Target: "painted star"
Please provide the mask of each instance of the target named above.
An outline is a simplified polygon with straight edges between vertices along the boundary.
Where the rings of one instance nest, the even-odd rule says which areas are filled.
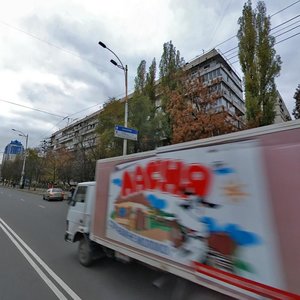
[[[230,182],[224,187],[223,188],[224,194],[229,197],[232,201],[237,202],[243,198],[248,195],[248,194],[243,191],[243,187],[246,185]]]

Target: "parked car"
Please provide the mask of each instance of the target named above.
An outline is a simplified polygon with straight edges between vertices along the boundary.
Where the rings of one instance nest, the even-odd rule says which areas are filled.
[[[64,197],[64,193],[62,189],[60,188],[49,188],[43,195],[43,199],[46,200],[50,201],[51,200],[58,200],[63,201]]]

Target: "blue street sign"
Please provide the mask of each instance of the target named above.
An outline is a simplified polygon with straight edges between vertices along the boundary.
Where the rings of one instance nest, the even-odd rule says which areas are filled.
[[[133,140],[137,140],[138,132],[138,130],[133,129],[118,125],[115,125],[115,137],[119,137],[121,138]]]

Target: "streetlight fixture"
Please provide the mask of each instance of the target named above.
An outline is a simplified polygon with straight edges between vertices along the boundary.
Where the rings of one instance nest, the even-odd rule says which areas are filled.
[[[128,69],[127,65],[124,66],[122,62],[116,54],[102,42],[100,41],[97,43],[102,47],[106,49],[112,53],[117,59],[119,63],[119,65],[115,60],[111,59],[110,61],[112,64],[121,69],[124,71],[125,81],[125,110],[124,123],[124,127],[127,127],[128,121]],[[123,155],[126,155],[127,153],[127,139],[124,138],[123,141]]]
[[[15,129],[11,129],[14,131],[18,133],[19,135],[20,136],[25,137],[26,141],[25,146],[25,153],[23,163],[21,175],[20,184],[20,188],[23,189],[24,187],[24,181],[25,177],[24,179],[25,172],[26,158],[27,154],[28,138],[28,133],[27,135],[25,134],[21,131]]]

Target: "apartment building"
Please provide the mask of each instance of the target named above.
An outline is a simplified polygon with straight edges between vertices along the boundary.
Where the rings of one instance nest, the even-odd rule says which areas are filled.
[[[214,89],[220,94],[220,98],[217,100],[216,111],[220,108],[225,109],[228,113],[230,115],[238,120],[236,125],[239,129],[244,122],[245,108],[245,103],[243,99],[242,82],[236,72],[218,50],[212,48],[212,50],[194,59],[186,64],[184,69],[189,73],[192,78],[201,77],[205,85],[214,85]]]
[[[95,131],[98,123],[99,116],[101,109],[69,125],[64,128],[57,131],[51,135],[50,140],[50,148],[54,150],[58,150],[62,148],[67,149],[71,151],[84,148],[85,149],[91,148],[97,144],[97,135]]]
[[[17,140],[13,140],[6,146],[3,154],[2,165],[5,161],[9,160],[11,161],[15,160],[16,156],[19,155],[23,154],[24,150],[22,143]]]
[[[193,78],[201,77],[206,85],[214,85],[214,89],[220,93],[220,97],[217,101],[216,110],[221,109],[225,109],[234,121],[237,128],[241,128],[245,122],[245,103],[243,98],[242,81],[235,70],[218,50],[212,48],[212,50],[197,57],[186,64],[183,69]],[[53,134],[50,139],[50,147],[55,150],[59,149],[63,147],[70,150],[75,150],[79,148],[87,148],[95,146],[98,142],[95,130],[101,110],[98,110],[92,114],[67,126]],[[291,116],[279,92],[276,103],[276,117],[273,123],[278,123],[291,120]],[[159,94],[157,101],[159,105]]]
[[[284,101],[281,96],[279,92],[277,90],[277,95],[275,107],[276,115],[274,120],[274,124],[289,121],[292,119],[290,114],[286,106]]]
[[[221,54],[221,53],[214,49],[202,55],[197,57],[185,65],[184,70],[189,73],[191,77],[198,76],[202,76],[204,83],[209,84],[216,79],[218,81],[216,88],[222,96],[218,100],[216,110],[219,108],[225,108],[231,116],[235,116],[237,121],[236,127],[241,127],[244,121],[245,109],[245,104],[243,99],[242,86],[242,81],[230,65]],[[101,110],[100,110],[82,119],[75,122],[53,134],[50,139],[50,148],[57,150],[63,147],[70,150],[75,150],[79,147],[89,148],[97,144],[97,135],[95,132]]]
[[[192,77],[201,76],[206,84],[210,85],[217,79],[217,83],[216,90],[219,91],[222,96],[218,100],[217,107],[223,106],[231,115],[240,119],[242,123],[244,122],[245,108],[245,103],[243,99],[242,81],[230,65],[225,59],[220,52],[214,49],[194,59],[185,66],[186,70],[190,73]],[[279,92],[277,90],[276,106],[275,104],[276,116],[274,122],[275,123],[285,122],[291,120],[291,116]]]

